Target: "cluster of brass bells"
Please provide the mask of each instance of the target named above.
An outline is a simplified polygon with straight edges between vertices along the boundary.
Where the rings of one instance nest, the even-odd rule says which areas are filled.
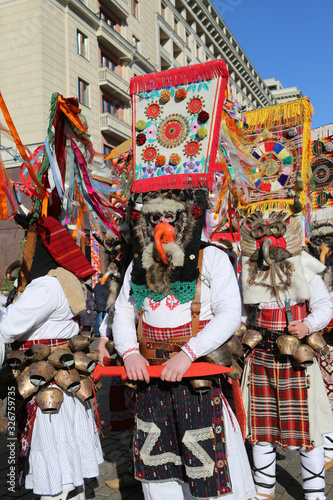
[[[236,359],[244,357],[244,350],[236,331],[236,333],[229,340],[214,351],[203,357],[203,361],[223,366],[232,368],[232,371],[225,374],[229,377],[234,380],[240,379],[242,374],[242,369]],[[212,386],[212,381],[210,377],[199,379],[189,379],[192,386],[197,392],[202,393],[207,392]]]
[[[316,352],[324,356],[328,353],[329,349],[325,340],[323,337],[321,332],[314,332],[304,338],[305,343],[301,343],[301,341],[292,335],[286,334],[282,334],[277,338],[276,343],[278,350],[281,355],[292,356],[301,367],[304,368],[313,364],[314,353]],[[241,337],[241,342],[246,350],[253,349],[264,339],[261,333],[253,329],[247,329]]]
[[[89,346],[94,339],[94,335],[89,332],[81,332],[77,335],[69,339],[67,343],[57,347],[50,347],[44,344],[37,344],[24,351],[18,350],[7,353],[6,363],[0,371],[0,388],[15,382],[20,397],[24,400],[35,394],[37,404],[43,412],[54,413],[58,410],[63,400],[63,390],[74,395],[82,401],[86,401],[93,397],[93,384],[96,389],[100,389],[100,383],[94,384],[92,377],[92,373],[99,359],[99,351]],[[5,423],[0,420],[0,434],[6,432]],[[0,397],[5,396],[1,391]]]

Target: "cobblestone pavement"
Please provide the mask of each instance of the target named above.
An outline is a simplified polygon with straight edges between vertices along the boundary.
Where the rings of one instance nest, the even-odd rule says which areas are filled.
[[[129,451],[130,435],[129,431],[110,431],[108,427],[108,403],[109,399],[108,395],[110,379],[102,378],[103,386],[97,394],[97,404],[101,417],[103,435],[101,439],[104,455],[104,462],[100,467],[100,474],[98,478],[86,481],[86,500],[94,499],[99,500],[107,499],[114,500],[143,500],[140,483],[135,487],[119,490],[110,489],[104,482],[120,477],[126,473],[130,464]],[[303,500],[300,460],[298,452],[285,451],[279,450],[277,466],[276,500]],[[0,498],[6,500],[17,498],[24,500],[37,500],[37,496],[23,487],[19,492],[15,481],[14,492],[9,490],[10,468],[9,462],[11,457],[9,445],[13,442],[6,436],[0,436]],[[326,473],[326,492],[327,500],[333,500],[333,468]],[[1,413],[4,414],[4,408]]]

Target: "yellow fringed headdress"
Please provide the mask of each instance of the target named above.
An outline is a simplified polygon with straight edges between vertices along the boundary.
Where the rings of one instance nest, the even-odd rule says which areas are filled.
[[[306,190],[309,182],[311,172],[310,163],[311,119],[313,108],[308,98],[303,98],[298,100],[256,110],[245,113],[248,127],[245,131],[245,135],[248,139],[248,150],[259,163],[253,172],[255,183],[255,189],[251,190],[250,197],[246,204],[240,204],[239,209],[244,213],[249,213],[257,209],[262,211],[269,210],[286,210],[292,213],[295,202],[299,201],[303,210],[310,208]]]

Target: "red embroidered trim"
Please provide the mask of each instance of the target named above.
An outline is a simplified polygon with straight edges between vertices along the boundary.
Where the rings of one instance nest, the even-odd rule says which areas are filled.
[[[138,348],[134,347],[136,348],[133,348],[129,349],[122,354],[122,358],[123,358],[129,354],[133,352],[138,352],[138,353],[140,352]]]
[[[184,349],[184,352],[190,356],[193,361],[194,361],[198,358],[197,357],[194,353],[192,349],[190,348],[188,344],[185,344],[182,348],[183,351]]]

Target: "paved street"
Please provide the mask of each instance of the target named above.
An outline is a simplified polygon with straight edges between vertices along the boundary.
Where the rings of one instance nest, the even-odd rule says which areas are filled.
[[[105,485],[105,481],[122,476],[127,472],[129,463],[129,443],[130,437],[128,431],[110,431],[108,427],[108,395],[110,378],[102,378],[103,386],[97,394],[98,406],[102,421],[102,430],[104,435],[101,439],[105,460],[100,469],[100,477],[86,482],[86,498],[101,500],[105,499],[116,500],[143,500],[139,482],[137,488],[124,489],[119,491],[111,489]],[[298,452],[283,451],[279,450],[277,470],[277,491],[276,500],[299,500],[303,499],[301,483],[302,485],[300,462]],[[37,500],[37,496],[23,488],[19,492],[15,483],[15,492],[9,491],[7,482],[10,469],[9,468],[10,449],[7,445],[11,442],[7,436],[0,436],[0,498],[4,500],[18,498],[25,500]],[[333,500],[333,467],[326,475],[326,490],[327,500]]]

